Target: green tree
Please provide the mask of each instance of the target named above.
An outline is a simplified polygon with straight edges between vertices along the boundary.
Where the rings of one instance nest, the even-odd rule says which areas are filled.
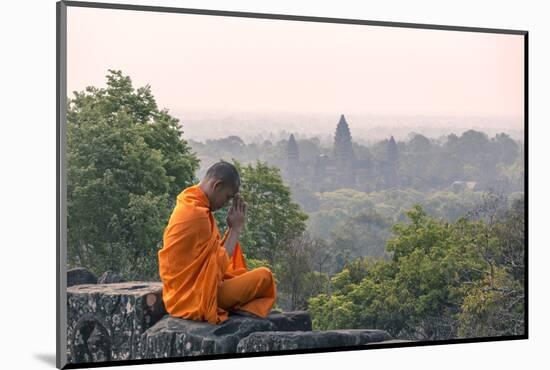
[[[149,86],[133,89],[130,77],[123,75],[121,71],[108,70],[106,88],[88,87],[83,91],[74,93],[74,98],[69,100],[67,116],[68,212],[68,266],[85,266],[98,274],[108,269],[120,272],[128,279],[158,279],[157,251],[162,238],[162,232],[177,194],[195,181],[194,173],[198,166],[198,161],[181,135],[177,119],[169,115],[166,110],[159,110]]]
[[[513,163],[517,156],[519,151],[519,145],[508,135],[504,133],[500,133],[490,140],[495,161],[495,162],[504,164],[509,165]]]
[[[240,192],[248,205],[246,226],[239,239],[248,258],[268,261],[272,266],[279,256],[285,253],[291,240],[300,235],[305,229],[306,214],[302,212],[297,204],[292,201],[290,191],[281,178],[280,170],[276,167],[272,167],[258,160],[255,165],[241,165],[238,161],[233,161],[241,176],[241,184]],[[225,229],[225,216],[228,209],[223,209],[215,215],[220,229]]]
[[[468,291],[461,306],[461,311],[458,317],[459,321],[458,336],[463,337],[491,337],[507,335],[519,335],[524,334],[524,317],[525,313],[524,302],[524,285],[518,280],[514,279],[504,268],[496,267],[492,276],[487,275],[484,279],[476,282]]]
[[[390,236],[390,222],[379,214],[374,210],[362,212],[355,216],[350,217],[342,223],[337,226],[332,233],[332,238],[333,250],[352,259],[362,256],[373,256],[382,257],[385,253],[385,245]]]
[[[400,154],[400,160],[399,175],[411,186],[419,190],[428,190],[437,186],[440,186],[439,179],[441,177],[436,171],[435,167],[437,164],[439,156],[439,147],[435,145],[426,137],[420,134],[414,133],[410,133],[411,140],[405,144],[404,152]]]
[[[486,265],[484,277],[478,281],[468,290],[461,308],[459,332],[459,336],[488,336],[519,335],[524,333],[524,317],[525,313],[524,302],[525,295],[524,288],[525,267],[524,263],[525,241],[525,206],[523,197],[514,200],[510,207],[506,207],[506,199],[502,195],[494,194],[487,194],[483,202],[473,214],[474,218],[478,219],[475,244]]]
[[[463,218],[451,223],[429,217],[419,205],[406,213],[410,222],[394,225],[395,237],[388,241],[387,248],[392,260],[371,260],[357,261],[345,267],[343,271],[331,278],[332,294],[320,294],[308,301],[315,329],[358,328],[379,328],[387,330],[393,335],[401,338],[430,340],[453,338],[459,336],[476,337],[490,335],[509,335],[522,333],[523,328],[524,302],[523,283],[523,253],[524,247],[521,199],[517,200],[505,213],[498,205],[499,197],[488,196],[488,200],[481,204],[475,218]]]
[[[289,245],[285,250],[285,254],[280,256],[277,266],[277,274],[279,278],[279,288],[283,294],[279,294],[286,302],[285,306],[290,310],[302,309],[306,308],[305,304],[308,297],[305,296],[307,277],[312,271],[310,263],[314,247],[314,243],[308,235],[305,233],[290,241]],[[315,276],[311,275],[310,279]]]

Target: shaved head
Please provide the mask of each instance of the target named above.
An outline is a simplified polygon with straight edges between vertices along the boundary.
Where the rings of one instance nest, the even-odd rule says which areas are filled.
[[[229,185],[232,189],[239,189],[241,183],[240,176],[235,166],[230,163],[223,161],[219,161],[221,162],[216,163],[209,168],[206,173],[203,180],[207,180],[214,179],[222,181],[223,185],[225,186]]]

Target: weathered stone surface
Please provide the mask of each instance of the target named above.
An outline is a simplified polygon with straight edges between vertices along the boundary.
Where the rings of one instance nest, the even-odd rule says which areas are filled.
[[[97,284],[106,284],[119,283],[124,282],[124,279],[117,273],[110,270],[108,270],[103,273],[97,281]]]
[[[253,333],[240,341],[237,347],[237,353],[291,350],[351,346],[363,345],[371,343],[380,342],[393,339],[387,332],[380,330],[365,330],[358,329],[354,330],[342,330],[320,331],[302,332],[304,331],[286,332],[279,331],[273,332],[259,332]]]
[[[71,269],[67,271],[67,287],[84,284],[96,284],[98,279],[94,274],[85,268],[80,267],[78,268]]]
[[[237,345],[241,339],[254,332],[260,331],[275,330],[275,326],[267,320],[253,318],[242,316],[232,316],[222,324],[218,325],[166,316],[142,335],[140,357],[145,358],[162,358],[180,356],[188,356],[212,354],[235,353]]]
[[[68,332],[68,346],[67,350],[68,362],[74,363],[133,359],[138,350],[140,336],[166,314],[162,299],[162,284],[158,282],[127,282],[123,283],[92,285],[81,285],[73,286],[67,289]]]
[[[141,341],[142,347],[140,353],[141,358],[162,358],[178,356],[188,356],[212,354],[235,353],[238,343],[244,338],[255,332],[293,330],[291,331],[311,330],[311,319],[308,313],[304,311],[270,314],[266,319],[235,315],[231,315],[227,321],[219,325],[213,325],[206,322],[200,322],[175,318],[167,316],[145,332],[142,336]]]
[[[292,312],[277,313],[273,313],[268,316],[268,320],[274,324],[276,328],[275,331],[312,331],[312,326],[311,317],[307,311],[290,311]]]
[[[203,322],[170,317],[166,312],[162,300],[162,282],[126,282],[121,283],[75,285],[67,289],[68,337],[67,357],[69,363],[83,363],[150,358],[161,358],[245,352],[273,351],[291,349],[336,347],[374,343],[379,343],[392,339],[386,332],[378,330],[361,330],[311,331],[311,318],[306,311],[286,312],[273,312],[265,319],[240,315],[231,314],[228,320],[220,325],[213,325]]]

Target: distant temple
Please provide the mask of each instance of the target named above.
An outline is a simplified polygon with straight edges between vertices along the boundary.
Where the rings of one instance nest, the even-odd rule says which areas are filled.
[[[309,185],[314,191],[327,191],[344,187],[365,191],[371,191],[399,185],[398,170],[399,154],[397,145],[392,135],[388,141],[386,159],[375,165],[369,158],[358,159],[354,152],[351,132],[346,117],[342,114],[336,127],[333,146],[331,155],[322,154],[317,157],[314,162],[301,162],[298,144],[293,134],[290,135],[287,146],[287,153],[286,176],[291,183],[301,180]]]
[[[288,142],[287,151],[287,173],[290,178],[295,178],[298,176],[299,168],[299,162],[300,162],[298,145],[297,144],[293,134],[291,134]]]
[[[341,185],[344,187],[351,187],[355,185],[355,173],[354,169],[355,165],[355,157],[353,151],[351,135],[348,124],[343,114],[342,114],[336,129],[334,143],[334,160],[336,167],[335,173],[338,177]]]

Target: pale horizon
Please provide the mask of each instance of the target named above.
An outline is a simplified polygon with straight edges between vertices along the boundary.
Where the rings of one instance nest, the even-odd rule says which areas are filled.
[[[218,116],[243,112],[252,115],[284,114],[311,116],[333,115],[362,116],[489,117],[487,128],[501,127],[500,118],[510,128],[523,129],[524,103],[524,55],[523,36],[515,35],[304,22],[104,9],[75,8],[68,7],[68,95],[92,85],[104,87],[108,69],[120,70],[131,77],[135,88],[149,84],[160,108],[166,108],[179,119],[203,115]]]

